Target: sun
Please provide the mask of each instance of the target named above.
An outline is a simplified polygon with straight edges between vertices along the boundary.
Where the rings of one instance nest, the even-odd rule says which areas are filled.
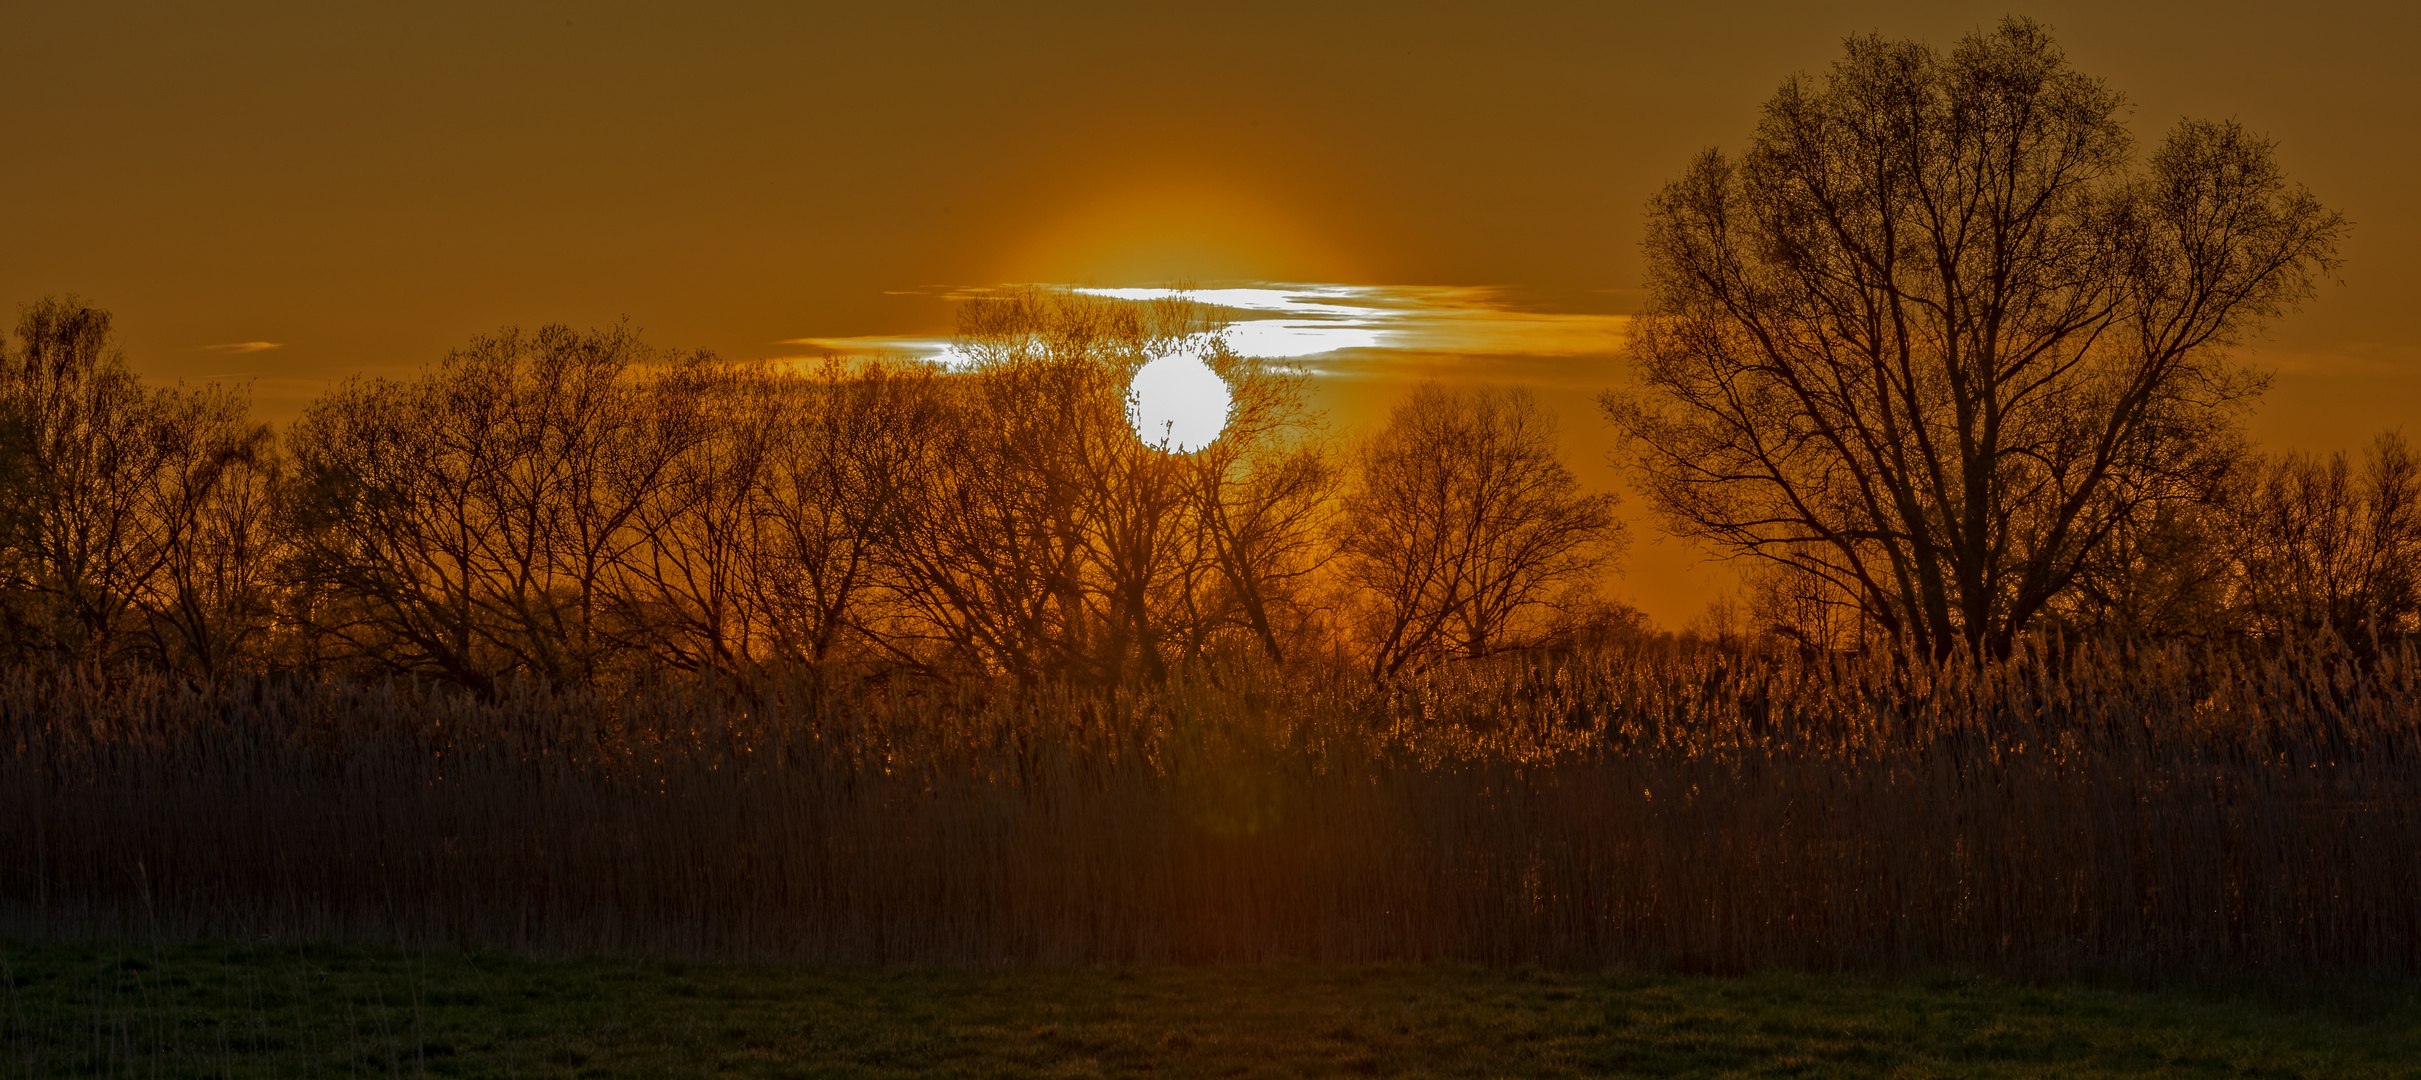
[[[1144,443],[1169,453],[1189,453],[1213,443],[1225,428],[1233,398],[1225,381],[1196,355],[1176,354],[1153,359],[1137,370],[1129,385],[1129,419],[1138,437]]]

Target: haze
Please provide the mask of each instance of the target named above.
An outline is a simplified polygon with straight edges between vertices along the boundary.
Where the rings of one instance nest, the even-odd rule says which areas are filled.
[[[961,5],[858,11],[767,5],[415,5],[382,10],[295,4],[26,7],[10,15],[0,103],[13,149],[0,180],[0,226],[11,240],[0,295],[15,303],[72,291],[115,312],[132,364],[149,378],[250,381],[259,413],[280,421],[346,374],[405,372],[498,325],[635,323],[656,343],[763,358],[947,336],[952,295],[1007,282],[1234,290],[1249,326],[1325,329],[1336,348],[1306,354],[1337,427],[1351,431],[1421,377],[1536,385],[1560,412],[1571,460],[1593,484],[1619,488],[1589,393],[1620,382],[1620,320],[1637,302],[1641,203],[1703,146],[1740,147],[1782,76],[1829,65],[1851,32],[1948,42],[2013,10],[2050,23],[2075,65],[2126,92],[2141,141],[2185,116],[2235,118],[2277,140],[2288,173],[2355,220],[2343,280],[2247,351],[2278,378],[2252,428],[2269,448],[2339,449],[2421,416],[2421,358],[2406,313],[2421,276],[2410,181],[2421,154],[2421,75],[2408,60],[2421,20],[2408,5],[1839,4],[1229,5]],[[1617,590],[1669,625],[1694,614],[1726,579],[1677,543],[1640,543]]]

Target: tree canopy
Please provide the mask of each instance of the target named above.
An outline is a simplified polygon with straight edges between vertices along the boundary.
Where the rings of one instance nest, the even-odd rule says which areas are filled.
[[[1648,299],[1629,344],[1635,385],[1601,400],[1627,441],[1647,501],[1673,531],[1799,576],[1884,631],[1928,652],[2000,651],[2086,574],[2121,530],[2156,508],[2205,496],[2220,475],[2239,411],[2266,381],[2230,358],[2227,349],[2307,296],[2334,266],[2347,222],[2283,175],[2271,143],[2232,122],[2185,120],[2139,165],[2117,91],[2071,68],[2042,25],[2015,17],[1944,52],[1918,42],[1855,37],[1828,74],[1786,79],[1742,155],[1709,150],[1650,200],[1647,212]]]

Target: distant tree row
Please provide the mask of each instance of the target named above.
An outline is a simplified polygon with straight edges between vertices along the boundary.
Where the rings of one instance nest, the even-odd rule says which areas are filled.
[[[2155,508],[2116,531],[2032,630],[2086,638],[2219,642],[2334,638],[2359,655],[2421,632],[2421,461],[2399,433],[2381,434],[2361,453],[2259,455],[2232,443],[2200,499]],[[1725,634],[1802,648],[1853,649],[1886,641],[1886,633],[1861,615],[1858,599],[1819,577],[1767,566],[1746,573],[1744,595],[1715,618]]]
[[[28,306],[6,363],[5,446],[0,449],[0,633],[17,663],[144,663],[202,678],[261,668],[410,673],[492,693],[507,678],[609,683],[667,670],[745,675],[774,666],[850,666],[1115,683],[1224,649],[1356,663],[1385,676],[1438,659],[1535,646],[1626,615],[1592,593],[1624,540],[1610,496],[1586,494],[1557,456],[1553,421],[1521,390],[1420,388],[1376,437],[1345,453],[1323,440],[1304,404],[1302,377],[1229,353],[1210,310],[1182,299],[1137,303],[1043,289],[970,301],[962,311],[958,370],[900,361],[834,361],[811,373],[653,349],[627,327],[585,333],[559,327],[481,337],[410,380],[352,379],[315,402],[279,440],[226,389],[144,388],[111,346],[108,313],[65,299]],[[1132,434],[1124,387],[1143,362],[1181,349],[1199,352],[1235,389],[1226,433],[1195,454],[1163,454]]]

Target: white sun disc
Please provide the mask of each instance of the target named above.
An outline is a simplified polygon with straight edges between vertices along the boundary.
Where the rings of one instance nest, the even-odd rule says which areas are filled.
[[[1146,444],[1174,453],[1187,453],[1208,445],[1218,437],[1227,422],[1231,399],[1227,384],[1197,356],[1169,355],[1148,362],[1134,374],[1129,389],[1129,419],[1139,438]]]

